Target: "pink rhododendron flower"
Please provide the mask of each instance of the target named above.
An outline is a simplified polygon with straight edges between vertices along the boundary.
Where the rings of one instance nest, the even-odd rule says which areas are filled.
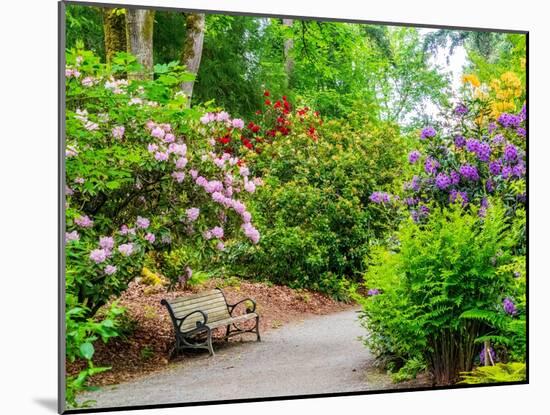
[[[89,228],[93,226],[93,222],[87,215],[83,215],[76,218],[75,219],[75,223],[79,226],[85,228]]]
[[[200,118],[200,122],[203,124],[207,124],[215,120],[216,118],[215,114],[211,113],[206,113]]]
[[[185,178],[185,173],[181,171],[175,171],[170,175],[179,183],[183,182],[183,181]]]
[[[87,121],[84,126],[88,131],[93,131],[98,129],[99,127],[99,125],[98,124],[91,121]]]
[[[122,225],[119,232],[121,235],[132,234],[132,235],[135,234],[135,229],[133,228],[128,228],[128,226],[126,225]]]
[[[224,251],[225,250],[225,246],[223,242],[221,241],[219,241],[216,245],[216,249],[220,251]]]
[[[154,156],[154,158],[158,161],[164,161],[168,160],[168,154],[164,152],[157,151]]]
[[[179,144],[173,143],[169,145],[169,151],[173,153],[181,156],[185,156],[187,152],[187,146],[183,143]]]
[[[67,243],[72,241],[76,241],[80,239],[80,236],[76,230],[75,230],[71,232],[66,232],[65,237],[65,242]]]
[[[254,193],[256,189],[256,186],[253,181],[246,181],[244,185],[244,189],[248,192],[250,193]]]
[[[186,213],[188,221],[193,222],[197,219],[200,213],[200,209],[198,208],[190,208],[186,210]]]
[[[121,139],[123,136],[125,131],[125,127],[123,126],[115,126],[112,130],[112,134],[115,139]]]
[[[255,244],[259,243],[260,236],[259,232],[250,222],[246,222],[248,223],[245,223],[241,226],[244,233],[246,237],[247,237]]]
[[[212,238],[212,234],[211,231],[207,230],[208,231],[203,232],[203,236],[206,240],[210,240]]]
[[[69,196],[74,194],[73,188],[72,190],[69,186],[66,185],[65,187],[65,191],[66,195],[70,195]]]
[[[155,128],[156,124],[154,121],[150,120],[149,119],[146,123],[146,128],[150,130],[153,130],[151,129]]]
[[[210,138],[208,141],[209,145],[211,146],[215,146],[216,144],[216,142],[214,138]]]
[[[175,163],[176,168],[180,169],[184,168],[187,164],[188,162],[187,158],[183,157],[181,157],[177,159]]]
[[[244,177],[247,177],[250,173],[249,169],[245,166],[241,166],[239,170],[240,175]]]
[[[173,143],[175,140],[175,136],[173,134],[169,133],[165,135],[164,140],[165,143]]]
[[[134,249],[134,245],[132,243],[129,243],[125,244],[121,244],[118,248],[118,250],[122,255],[127,256],[131,255]]]
[[[156,238],[154,234],[149,232],[144,237],[144,239],[150,242],[150,243],[154,243]]]
[[[204,187],[205,191],[208,193],[218,192],[223,190],[223,185],[220,181],[214,180],[206,183]]]
[[[217,192],[213,192],[211,197],[214,202],[222,204],[225,199],[225,196],[220,192],[216,191]]]
[[[137,97],[134,97],[129,100],[128,105],[139,105],[143,104],[143,100],[141,98]]]
[[[216,226],[210,230],[212,236],[219,239],[223,238],[224,234],[224,231],[222,227]]]
[[[257,186],[262,186],[264,183],[262,179],[262,178],[257,177],[253,179],[254,184]]]
[[[136,223],[137,227],[144,229],[146,229],[148,228],[150,224],[150,220],[146,218],[139,216],[138,216],[136,220]]]
[[[159,127],[157,126],[158,127],[154,127],[151,132],[151,136],[158,138],[163,138],[165,134],[165,131]]]
[[[241,216],[242,218],[244,223],[247,223],[251,221],[251,213],[247,211],[244,211]]]
[[[74,179],[74,182],[78,184],[83,184],[85,183],[85,179],[81,177],[78,177]]]
[[[208,184],[208,180],[202,176],[200,176],[195,179],[196,184],[202,187],[204,187]]]
[[[154,144],[155,143],[151,143],[149,144],[148,145],[148,150],[150,153],[154,152],[158,150],[158,145]]]
[[[241,129],[244,127],[244,121],[241,119],[233,119],[232,121],[232,125],[234,128]]]
[[[194,169],[190,169],[192,170],[189,170],[189,173],[194,180],[196,179],[198,175],[198,171]]]
[[[85,77],[81,82],[82,85],[86,87],[90,87],[94,85],[94,80],[93,78],[88,76],[89,77]]]
[[[96,263],[100,263],[105,261],[107,257],[107,252],[103,249],[95,249],[91,251],[89,258]]]
[[[222,168],[225,166],[225,160],[221,158],[215,158],[213,161],[216,166],[221,169]]]
[[[218,122],[227,121],[229,120],[229,114],[223,110],[216,115],[216,119]]]
[[[232,202],[232,206],[235,211],[240,215],[242,215],[246,210],[246,206],[241,202],[237,200],[233,200]]]
[[[111,275],[117,272],[117,267],[112,265],[107,265],[104,270],[104,273],[107,275]]]
[[[69,158],[74,157],[78,155],[78,152],[74,146],[67,146],[66,151],[65,149],[65,154],[67,158]]]
[[[115,241],[114,242],[114,238],[105,236],[107,237],[100,237],[99,244],[100,247],[105,250],[109,250],[109,251],[113,249]]]
[[[166,133],[169,133],[171,130],[171,125],[167,123],[164,123],[159,125],[161,129],[162,128]]]

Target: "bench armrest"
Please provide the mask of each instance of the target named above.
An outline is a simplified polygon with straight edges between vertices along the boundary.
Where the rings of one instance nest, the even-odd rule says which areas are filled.
[[[203,326],[206,325],[207,321],[208,321],[208,317],[206,313],[200,310],[196,310],[180,318],[174,318],[177,322],[178,330],[181,330],[181,327],[185,320],[186,319],[190,316],[194,314],[200,313],[203,317],[203,321],[197,321],[196,323],[197,327]]]
[[[249,298],[244,298],[246,299],[241,300],[234,304],[229,304],[227,305],[231,316],[236,306],[247,301],[248,301],[252,302],[253,306],[251,309],[249,308],[246,309],[247,313],[251,313],[255,312],[256,308],[256,303],[253,299]]]

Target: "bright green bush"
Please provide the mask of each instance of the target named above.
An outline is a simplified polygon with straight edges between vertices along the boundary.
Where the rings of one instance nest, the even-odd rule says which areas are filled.
[[[462,380],[458,383],[469,384],[482,384],[491,383],[514,382],[526,381],[526,364],[521,362],[513,362],[508,364],[498,363],[494,366],[482,366],[477,368],[470,372],[461,373]]]
[[[404,158],[397,129],[391,125],[374,123],[364,119],[355,123],[328,121],[316,131],[317,140],[304,132],[278,138],[271,146],[265,147],[261,153],[250,158],[250,167],[264,180],[264,186],[258,189],[250,207],[262,236],[262,241],[256,248],[240,258],[247,272],[262,278],[294,287],[307,287],[343,298],[347,297],[349,282],[357,281],[363,271],[364,259],[374,241],[383,237],[398,219],[379,206],[368,202],[368,198],[375,188],[391,188],[399,175],[401,162]]]
[[[392,250],[379,252],[365,276],[365,282],[370,295],[364,302],[362,321],[369,332],[366,343],[377,355],[398,368],[411,359],[423,359],[439,384],[448,384],[456,381],[460,372],[470,370],[481,347],[478,343],[482,336],[494,334],[494,327],[483,319],[463,318],[474,310],[488,310],[506,318],[502,305],[503,300],[513,293],[515,281],[511,266],[515,262],[509,250],[516,243],[503,207],[494,200],[494,205],[488,209],[486,218],[480,218],[475,209],[467,210],[456,203],[447,208],[438,208],[432,212],[424,225],[420,225],[410,220],[403,225],[398,234],[398,242]]]

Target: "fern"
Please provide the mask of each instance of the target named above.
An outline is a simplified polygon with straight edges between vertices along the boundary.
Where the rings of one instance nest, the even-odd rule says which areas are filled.
[[[513,382],[526,381],[526,364],[521,362],[512,362],[506,364],[498,363],[494,366],[482,366],[477,368],[470,372],[465,372],[461,373],[462,380],[458,383],[463,384],[477,384],[494,383]]]

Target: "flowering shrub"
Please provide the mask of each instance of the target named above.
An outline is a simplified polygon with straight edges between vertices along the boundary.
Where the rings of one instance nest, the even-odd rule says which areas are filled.
[[[199,250],[217,255],[236,238],[244,238],[254,245],[260,241],[260,235],[245,204],[248,197],[262,184],[261,179],[252,176],[244,162],[219,148],[213,148],[208,143],[209,134],[200,119],[202,111],[187,108],[184,96],[178,92],[180,83],[190,78],[177,64],[156,65],[154,81],[128,81],[120,76],[139,69],[134,57],[125,53],[117,54],[110,69],[89,52],[72,50],[67,56],[66,168],[67,222],[66,236],[68,273],[73,275],[67,287],[92,315],[114,295],[118,295],[141,270],[145,255],[149,250],[166,251],[183,244],[193,245]],[[232,119],[228,113],[216,112],[215,119],[225,128],[241,130],[244,126],[242,120]],[[189,264],[181,264],[180,275],[184,275]]]
[[[365,276],[365,284],[368,289],[377,291],[363,300],[364,310],[362,320],[369,333],[366,343],[378,356],[398,369],[411,359],[424,361],[439,385],[455,382],[460,372],[470,370],[482,348],[482,341],[499,339],[511,351],[523,347],[509,334],[512,329],[521,337],[521,317],[525,310],[511,305],[512,297],[521,298],[520,290],[515,288],[522,269],[510,250],[517,242],[518,233],[512,228],[501,203],[495,202],[486,210],[484,219],[479,217],[478,208],[456,202],[448,207],[433,207],[434,212],[427,217],[423,226],[419,226],[410,218],[398,233],[399,243],[388,250],[380,250]]]
[[[374,238],[383,237],[396,218],[368,201],[372,190],[380,186],[391,187],[399,175],[400,163],[405,151],[398,145],[400,139],[396,127],[386,124],[379,124],[364,118],[349,122],[329,121],[319,126],[316,140],[309,135],[307,129],[293,128],[288,136],[281,136],[259,154],[250,154],[247,158],[251,169],[261,175],[265,183],[250,205],[263,240],[253,252],[247,252],[239,258],[239,265],[244,266],[247,273],[296,287],[307,287],[329,293],[339,298],[347,298],[347,290],[350,281],[355,281],[362,274],[364,258]],[[301,123],[293,116],[289,116],[295,125]]]

